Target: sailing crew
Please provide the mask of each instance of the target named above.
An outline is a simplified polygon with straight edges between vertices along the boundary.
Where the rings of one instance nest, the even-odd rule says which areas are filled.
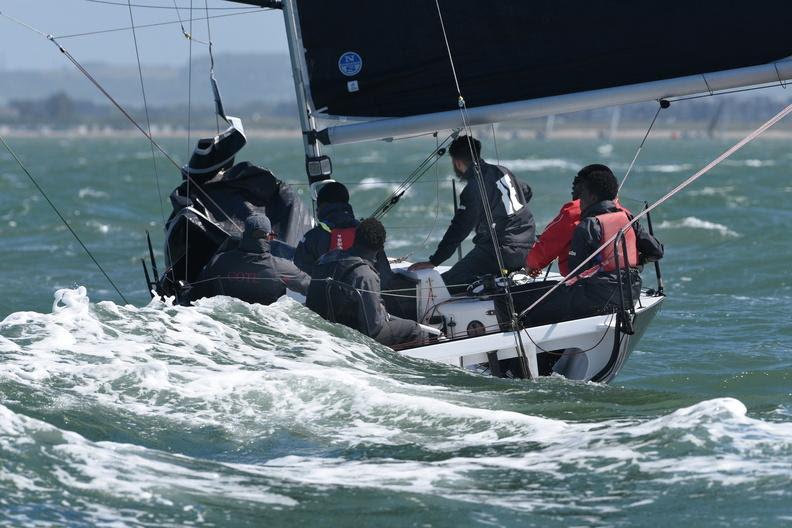
[[[421,343],[425,335],[420,325],[414,321],[393,316],[386,309],[381,293],[380,277],[376,266],[377,256],[384,247],[386,236],[385,228],[378,219],[370,218],[364,220],[356,227],[354,244],[348,251],[335,250],[324,255],[316,264],[305,304],[324,318],[353,328],[387,346],[395,346]]]
[[[535,240],[535,225],[533,216],[527,205],[531,195],[509,170],[504,167],[490,164],[481,159],[481,143],[473,137],[460,136],[451,143],[449,151],[455,175],[467,183],[460,196],[460,204],[438,248],[428,261],[413,264],[409,269],[413,271],[432,268],[446,261],[475,228],[474,248],[442,276],[451,294],[463,291],[480,276],[489,274],[497,276],[522,268],[526,257]],[[485,198],[492,212],[493,226],[504,269],[500,269],[484,205]],[[480,172],[487,197],[482,197],[478,177]]]
[[[526,259],[525,267],[529,275],[535,278],[541,274],[542,270],[551,264],[554,260],[558,260],[559,273],[565,277],[569,272],[568,257],[574,230],[579,223],[581,214],[580,203],[581,180],[591,172],[602,171],[613,174],[609,167],[599,164],[591,164],[581,169],[574,178],[572,185],[572,201],[565,203],[557,215],[547,226],[531,249]],[[613,203],[626,213],[631,216],[630,210],[621,205],[617,197]],[[647,251],[651,252],[651,241],[646,241]],[[639,246],[645,243],[639,241]]]
[[[322,186],[317,193],[316,200],[318,225],[309,230],[298,244],[294,256],[294,264],[307,274],[313,275],[314,267],[321,256],[332,250],[347,250],[351,248],[354,242],[356,228],[359,222],[355,217],[353,209],[349,202],[350,198],[347,188],[341,183],[333,181]]]
[[[639,268],[643,263],[657,261],[663,257],[663,245],[636,222],[624,234],[625,244],[612,242],[580,272],[557,289],[525,315],[524,322],[529,325],[538,325],[569,320],[626,308],[622,294],[628,299],[637,299],[640,294],[641,282]],[[567,265],[570,270],[575,269],[614,235],[630,223],[632,215],[616,203],[618,182],[611,170],[602,164],[583,168],[576,179],[581,212],[579,224],[574,228],[569,251]],[[516,295],[515,300],[519,310],[529,307],[545,290],[537,290],[531,295]],[[619,283],[621,276],[622,288]]]
[[[289,260],[275,256],[271,253],[270,240],[272,236],[272,228],[269,219],[265,215],[255,214],[247,218],[241,240],[235,249],[221,250],[215,254],[203,270],[194,288],[193,298],[226,295],[251,303],[269,305],[285,294],[287,288],[303,295],[307,293],[311,278],[301,271]]]
[[[342,183],[332,181],[323,185],[319,190],[316,197],[318,225],[308,231],[297,246],[294,256],[294,265],[313,277],[315,265],[323,255],[333,250],[348,250],[354,245],[356,229],[359,223],[355,217],[348,190]],[[388,312],[401,317],[416,319],[416,310],[414,294],[415,283],[405,276],[393,273],[384,249],[377,253],[375,265],[380,277],[381,287],[385,290],[399,290],[401,296],[385,296],[385,302]]]

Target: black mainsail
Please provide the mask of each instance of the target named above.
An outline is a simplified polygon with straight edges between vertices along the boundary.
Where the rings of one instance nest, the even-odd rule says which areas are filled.
[[[457,93],[439,15],[441,10],[458,78],[468,111],[468,125],[534,117],[775,82],[792,78],[792,42],[787,33],[792,20],[792,2],[773,0],[738,1],[734,0],[671,0],[664,2],[609,0],[347,0],[341,3],[324,0],[235,0],[284,10],[308,160],[322,160],[320,145],[346,143],[463,127],[457,104]]]
[[[442,0],[440,5],[455,65],[468,108],[610,88],[771,63],[792,56],[792,42],[788,32],[792,19],[792,2],[758,0],[753,2],[714,0],[656,2],[612,0],[566,0],[522,1]],[[406,117],[456,109],[456,90],[434,0],[347,0],[342,3],[319,0],[296,0],[313,105],[327,115],[371,118]]]

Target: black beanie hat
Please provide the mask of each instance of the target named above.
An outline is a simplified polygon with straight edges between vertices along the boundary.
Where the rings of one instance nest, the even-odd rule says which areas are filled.
[[[317,204],[330,203],[348,203],[350,198],[347,188],[341,183],[333,181],[326,184],[321,187],[317,194]]]

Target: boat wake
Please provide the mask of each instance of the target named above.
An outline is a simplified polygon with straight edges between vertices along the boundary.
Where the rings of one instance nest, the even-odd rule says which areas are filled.
[[[266,307],[224,298],[206,299],[189,309],[155,301],[141,308],[104,302],[90,304],[85,288],[57,291],[52,313],[17,312],[0,324],[0,523],[28,524],[32,519],[75,525],[130,523],[145,525],[219,523],[231,510],[253,525],[263,512],[277,510],[286,517],[346,508],[339,494],[331,504],[318,499],[333,490],[351,490],[364,509],[396,504],[422,511],[414,502],[452,501],[483,524],[482,504],[517,518],[527,513],[605,521],[614,508],[665,507],[662,489],[671,484],[695,490],[715,487],[727,496],[744,488],[777,492],[779,500],[789,500],[792,469],[792,421],[771,422],[750,418],[743,403],[730,397],[706,400],[654,416],[589,415],[586,409],[603,406],[619,388],[552,378],[533,383],[484,377],[456,368],[403,357],[347,329],[327,323],[288,298]]]

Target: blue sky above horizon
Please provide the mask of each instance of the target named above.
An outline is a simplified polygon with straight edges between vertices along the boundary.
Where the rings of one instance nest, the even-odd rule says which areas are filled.
[[[198,40],[208,41],[206,20],[197,20],[206,16],[205,7],[208,3],[210,17],[233,14],[209,20],[215,54],[238,53],[288,52],[281,11],[262,10],[222,0],[176,0],[177,6],[186,8],[175,12],[173,0],[132,0],[133,5],[157,6],[161,8],[132,7],[136,26],[166,22],[177,22],[180,16],[188,28],[190,15],[189,5],[193,4],[193,34]],[[130,27],[130,15],[126,0],[106,0],[114,4],[97,3],[84,0],[0,0],[0,11],[55,36]],[[34,69],[39,70],[57,69],[70,66],[53,45],[41,36],[0,16],[0,70]],[[104,62],[118,64],[132,64],[136,62],[132,31],[125,30],[95,35],[60,39],[61,43],[81,62]],[[187,63],[189,43],[182,34],[179,23],[136,30],[142,63],[149,65],[183,65]],[[207,55],[207,46],[193,41],[193,56]]]

